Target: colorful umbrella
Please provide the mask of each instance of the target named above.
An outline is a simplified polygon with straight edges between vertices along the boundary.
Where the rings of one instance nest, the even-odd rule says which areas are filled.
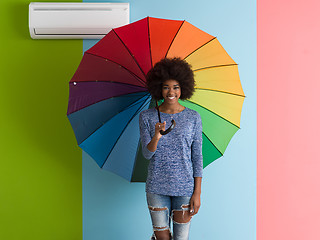
[[[204,167],[223,155],[231,138],[239,128],[241,112],[244,96],[239,77],[238,66],[221,46],[217,39],[192,25],[186,21],[170,20],[147,17],[138,21],[119,28],[114,29],[84,54],[80,64],[69,84],[70,88],[68,110],[68,117],[74,131],[79,146],[95,160],[99,167],[116,173],[129,181],[142,182],[146,179],[148,161],[142,156],[139,135],[138,121],[140,112],[154,106],[145,84],[146,80],[145,76],[155,63],[163,58],[180,57],[191,64],[195,75],[196,85],[196,90],[192,98],[187,101],[181,101],[181,104],[200,113],[203,124],[203,147]]]

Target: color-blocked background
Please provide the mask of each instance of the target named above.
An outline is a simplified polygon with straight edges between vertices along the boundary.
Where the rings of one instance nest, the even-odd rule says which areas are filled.
[[[186,20],[197,27],[216,37],[229,54],[239,65],[240,76],[246,97],[243,108],[241,123],[241,129],[235,135],[222,158],[205,168],[202,192],[202,206],[199,215],[193,219],[190,239],[235,239],[248,240],[255,239],[256,231],[255,219],[256,211],[256,77],[256,6],[254,1],[243,1],[239,2],[235,0],[225,2],[211,1],[171,1],[167,0],[161,1],[134,0],[130,2],[130,23],[147,16],[181,20]],[[151,223],[146,203],[144,190],[145,184],[129,183],[114,174],[101,170],[87,154],[83,153],[83,231],[85,240],[103,240],[107,235],[109,239],[149,239],[152,232]],[[84,40],[84,50],[88,49],[95,41]]]
[[[106,228],[97,231],[96,235],[107,234],[112,226],[117,227],[111,231],[113,235],[127,230],[114,224],[114,217],[127,223],[131,215],[117,216],[115,206],[121,208],[129,202],[144,202],[144,196],[132,193],[143,192],[143,187],[134,188],[118,179],[118,183],[111,186],[102,184],[110,180],[115,181],[116,176],[96,171],[93,161],[83,156],[84,181],[91,173],[97,176],[83,185],[84,189],[92,186],[105,193],[101,199],[94,199],[88,195],[84,201],[109,206],[102,210],[90,208],[85,204],[81,207],[81,154],[65,115],[68,95],[67,84],[81,58],[82,40],[30,40],[27,23],[28,0],[2,0],[0,4],[1,44],[0,76],[1,86],[0,102],[1,106],[0,133],[0,239],[82,239],[82,210],[85,217],[98,217],[105,222]],[[274,1],[258,0],[258,101],[257,232],[257,240],[282,239],[300,240],[305,239],[320,240],[319,222],[320,210],[320,191],[318,138],[320,133],[319,123],[319,80],[316,63],[320,52],[319,41],[319,4],[318,0],[295,1]],[[252,5],[253,14],[248,16],[250,24],[255,24],[255,1],[226,1],[222,3],[215,1],[183,1],[165,2],[151,1],[144,5],[144,1],[131,1],[131,21],[150,15],[161,17],[185,18],[195,25],[216,36],[242,68],[242,59],[234,51],[243,52],[247,49],[234,48],[235,42],[246,34],[246,30],[238,24],[240,12]],[[253,226],[242,218],[235,233],[225,226],[238,226],[230,213],[235,208],[227,209],[231,202],[239,199],[228,198],[232,182],[220,182],[206,187],[203,198],[203,204],[209,207],[196,217],[193,224],[205,231],[204,240],[211,230],[211,239],[239,239],[238,235],[254,237],[254,228],[246,228],[246,233],[241,232],[242,225]],[[223,161],[242,158],[247,154],[233,155],[228,152],[242,139],[241,132],[256,127],[242,123],[242,129],[236,135],[228,149],[226,156],[207,172],[219,174]],[[126,225],[130,232],[135,226],[138,236],[149,236],[148,220],[140,221],[141,215],[135,215],[134,220],[139,219],[136,225]],[[215,18],[228,18],[228,32],[220,35],[220,20],[213,22]],[[247,97],[243,110],[250,108],[248,86],[243,85]],[[96,230],[95,226],[86,225],[84,233]],[[233,178],[233,171],[229,170],[227,177]],[[256,45],[251,42],[240,42],[245,45]],[[57,49],[63,49],[63,59]],[[218,191],[220,195],[213,196],[213,191]],[[145,211],[144,205],[137,210]],[[251,75],[256,75],[253,66]],[[236,165],[240,172],[243,166]],[[216,206],[221,203],[221,212]],[[177,7],[172,9],[163,4]],[[239,72],[244,84],[243,73]],[[248,215],[244,208],[242,215]],[[188,16],[183,16],[185,10]],[[252,112],[243,114],[256,114]]]

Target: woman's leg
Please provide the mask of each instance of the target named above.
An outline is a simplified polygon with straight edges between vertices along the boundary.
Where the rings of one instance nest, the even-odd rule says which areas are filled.
[[[185,197],[181,196],[183,197],[172,197],[172,208],[173,228],[173,239],[176,240],[188,240],[189,238],[189,232],[191,220],[190,207],[190,197]]]
[[[171,210],[171,201],[169,196],[160,195],[149,193],[147,193],[147,201],[150,214],[152,222],[154,234],[157,240],[170,240],[171,236],[170,229],[170,221],[169,214]]]

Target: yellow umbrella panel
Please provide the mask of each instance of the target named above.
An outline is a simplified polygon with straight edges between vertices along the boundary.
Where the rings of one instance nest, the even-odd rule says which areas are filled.
[[[235,133],[240,127],[240,121],[243,102],[245,97],[242,88],[238,71],[238,66],[223,48],[216,38],[210,41],[190,54],[185,60],[191,64],[195,75],[196,89],[192,98],[186,101],[181,101],[181,104],[200,113],[203,125],[203,145],[204,167],[208,165],[215,160],[224,154],[228,144]]]

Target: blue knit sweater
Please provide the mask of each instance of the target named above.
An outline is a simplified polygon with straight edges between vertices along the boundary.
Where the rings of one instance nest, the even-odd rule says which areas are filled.
[[[194,188],[194,177],[202,177],[203,164],[202,153],[202,126],[200,114],[193,110],[186,108],[181,112],[174,114],[160,113],[162,122],[166,121],[166,129],[171,125],[171,120],[174,119],[176,123],[176,127],[169,133],[161,137],[158,143],[156,151],[152,152],[148,150],[147,146],[151,140],[155,133],[155,125],[159,120],[157,110],[154,108],[141,112],[139,120],[141,143],[144,157],[151,160],[148,167],[148,175],[146,183],[146,192],[157,194],[172,196],[192,196]]]

